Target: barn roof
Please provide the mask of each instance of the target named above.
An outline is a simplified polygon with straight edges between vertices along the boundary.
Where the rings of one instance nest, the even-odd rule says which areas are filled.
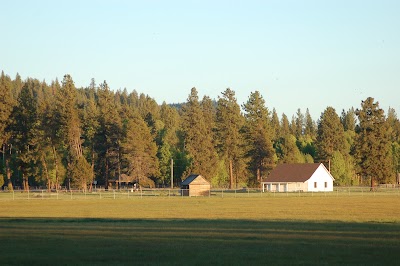
[[[188,185],[192,182],[198,177],[202,177],[201,175],[197,174],[192,174],[190,175],[186,178],[186,179],[182,181],[181,185]],[[203,178],[207,183],[209,182]]]
[[[304,182],[308,180],[314,173],[321,164],[322,163],[305,163],[301,164],[300,163],[296,164],[281,164],[271,171],[270,175],[262,181],[267,182]]]

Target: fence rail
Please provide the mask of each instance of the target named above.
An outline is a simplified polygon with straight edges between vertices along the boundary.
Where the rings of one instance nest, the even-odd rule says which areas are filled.
[[[82,190],[55,190],[49,191],[45,189],[35,189],[27,191],[20,190],[8,191],[0,191],[0,200],[47,200],[52,199],[56,200],[95,199],[133,199],[140,198],[163,197],[179,197],[186,198],[184,190],[180,189],[139,189],[135,190],[131,189],[109,190],[101,189],[97,189],[91,192]],[[334,187],[334,190],[329,192],[304,192],[300,191],[292,192],[264,192],[260,189],[252,189],[248,188],[236,189],[213,189],[205,193],[204,197],[225,198],[263,197],[327,197],[350,196],[386,196],[395,195],[400,197],[400,187],[379,187],[372,191],[370,187]]]

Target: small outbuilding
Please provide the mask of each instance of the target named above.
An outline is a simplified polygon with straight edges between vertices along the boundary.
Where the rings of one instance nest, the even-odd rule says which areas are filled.
[[[211,185],[205,178],[200,175],[196,174],[192,174],[186,178],[181,184],[181,195],[184,196],[208,196],[210,195]]]
[[[306,163],[302,164],[281,164],[271,171],[270,175],[261,182],[263,191],[282,192],[304,191],[305,192],[324,192],[333,191],[333,184],[334,178],[322,163]]]

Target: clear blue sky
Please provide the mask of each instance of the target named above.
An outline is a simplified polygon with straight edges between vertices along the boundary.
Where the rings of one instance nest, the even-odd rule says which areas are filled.
[[[386,111],[390,105],[400,113],[400,1],[337,0],[327,1],[286,0],[267,1],[189,1],[125,1],[121,0],[99,1],[82,0],[74,1],[40,1],[0,0],[0,69],[13,78],[18,71],[23,79],[29,76],[50,82],[58,77],[60,81],[65,73],[71,74],[77,86],[88,86],[92,77],[100,84],[105,79],[113,90],[125,88],[147,94],[160,103],[185,102],[192,87],[197,87],[200,97],[206,95],[216,99],[228,86],[235,91],[240,104],[246,101],[251,92],[257,90],[261,92],[270,111],[274,106],[280,116],[283,112],[290,118],[299,107],[304,112],[307,107],[316,120],[327,106],[333,106],[338,113],[353,106],[358,109],[362,100],[370,96],[375,98]]]

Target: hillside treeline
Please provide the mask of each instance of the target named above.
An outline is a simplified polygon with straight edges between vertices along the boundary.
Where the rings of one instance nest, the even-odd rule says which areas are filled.
[[[107,188],[124,174],[144,186],[170,186],[172,165],[175,186],[190,173],[200,173],[216,187],[256,186],[277,164],[322,162],[331,169],[337,185],[396,183],[400,165],[400,123],[393,108],[386,113],[379,107],[379,103],[372,98],[367,98],[356,107],[339,112],[331,107],[326,107],[317,121],[313,121],[308,109],[303,113],[300,109],[290,118],[283,113],[280,117],[275,110],[268,107],[262,95],[257,91],[251,93],[246,103],[238,104],[233,89],[225,89],[215,101],[206,96],[200,100],[196,89],[192,88],[185,103],[173,105],[159,104],[147,95],[125,90],[112,91],[105,81],[98,85],[93,79],[88,87],[76,88],[71,76],[65,75],[62,81],[55,80],[49,83],[32,78],[23,79],[18,75],[13,79],[1,72],[0,81],[0,184],[11,189],[18,187],[26,190],[35,185],[55,190],[62,186],[86,189],[91,189],[93,184]]]

